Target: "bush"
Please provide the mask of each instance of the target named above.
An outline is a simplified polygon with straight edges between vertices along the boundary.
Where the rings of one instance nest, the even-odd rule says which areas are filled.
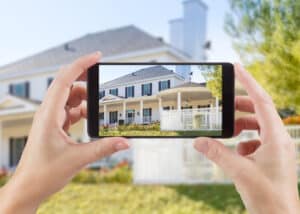
[[[122,165],[110,170],[106,169],[102,169],[99,171],[95,171],[87,169],[82,171],[78,174],[72,179],[72,182],[77,183],[91,184],[106,183],[118,183],[127,184],[132,182],[132,174],[131,170],[128,165]]]
[[[284,119],[283,121],[285,125],[291,125],[296,124],[294,125],[299,124],[300,124],[300,115],[296,116],[291,116]]]

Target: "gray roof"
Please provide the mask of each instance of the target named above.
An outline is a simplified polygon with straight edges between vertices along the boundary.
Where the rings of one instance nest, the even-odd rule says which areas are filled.
[[[58,46],[28,57],[7,65],[0,67],[0,79],[7,78],[20,74],[25,75],[34,72],[40,72],[55,69],[59,66],[69,63],[79,56],[100,50],[106,58],[107,57],[137,51],[139,51],[161,47],[167,45],[164,41],[151,35],[132,25],[127,26],[109,30],[86,35],[82,37],[65,43]]]
[[[136,81],[148,79],[160,76],[164,76],[174,74],[173,70],[170,70],[160,65],[155,65],[157,66],[153,66],[141,69],[126,75],[120,77],[110,81],[106,82],[101,85],[101,89],[102,88],[112,87],[116,85],[125,84]]]

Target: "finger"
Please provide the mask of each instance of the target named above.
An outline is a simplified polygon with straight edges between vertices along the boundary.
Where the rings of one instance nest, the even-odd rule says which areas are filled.
[[[115,137],[111,138],[104,138],[93,142],[74,145],[73,160],[77,161],[79,167],[82,167],[90,163],[91,163],[108,156],[114,153],[119,151],[128,149],[129,147],[128,140],[125,138],[118,137]]]
[[[68,106],[74,108],[72,107],[76,107],[81,104],[82,101],[87,99],[87,92],[85,87],[80,85],[76,85],[72,87],[67,103]]]
[[[239,154],[243,156],[246,156],[251,154],[257,150],[257,149],[261,144],[262,143],[258,140],[250,140],[252,141],[242,142],[238,144],[236,149],[238,153]]]
[[[260,129],[258,122],[255,116],[251,115],[252,116],[247,116],[239,118],[235,120],[234,135],[235,136],[239,135],[243,130],[255,130],[259,131]]]
[[[235,63],[235,70],[236,76],[239,81],[243,85],[254,104],[255,114],[257,115],[257,119],[260,125],[261,129],[264,129],[274,131],[279,129],[283,129],[283,125],[281,120],[275,108],[271,98],[260,85],[256,82],[254,78],[239,65]]]
[[[69,115],[68,113],[70,124],[72,125],[78,122],[80,119],[88,117],[87,116],[87,109],[86,102],[82,102],[84,103],[80,103],[82,104],[78,106],[69,110]]]
[[[70,65],[63,69],[59,71],[59,72],[57,76],[54,80],[49,89],[44,100],[45,105],[54,111],[57,111],[57,109],[63,109],[66,104],[70,92],[70,88],[75,80],[79,78],[81,74],[82,74],[90,67],[98,62],[100,58],[100,52],[97,52],[86,56],[84,56],[78,59]]]
[[[209,138],[197,138],[195,141],[194,145],[195,149],[202,153],[209,159],[219,166],[223,171],[235,181],[241,178],[240,172],[245,169],[247,168],[248,160],[239,155],[227,148],[220,142],[216,140]]]
[[[254,107],[254,105],[250,97],[246,96],[236,96],[235,99],[235,109],[239,111],[253,113],[255,112]]]

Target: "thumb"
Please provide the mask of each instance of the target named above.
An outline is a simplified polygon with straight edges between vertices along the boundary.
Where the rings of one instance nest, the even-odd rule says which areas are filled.
[[[246,159],[232,151],[228,148],[226,147],[220,142],[216,140],[209,138],[197,138],[195,141],[194,146],[196,150],[202,153],[209,159],[219,166],[233,181],[235,181],[240,178],[243,177],[244,173],[247,168],[247,159]]]
[[[128,140],[125,138],[117,137],[113,137],[111,138],[105,138],[95,141],[87,143],[80,144],[76,144],[77,148],[75,149],[76,151],[75,153],[77,161],[79,158],[81,167],[98,160],[108,156],[114,153],[119,151],[128,149],[129,147]]]

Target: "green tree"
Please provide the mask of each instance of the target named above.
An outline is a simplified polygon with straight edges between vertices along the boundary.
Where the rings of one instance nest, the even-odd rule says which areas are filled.
[[[300,0],[229,0],[232,12],[226,16],[225,29],[232,38],[235,49],[237,50],[248,69],[267,90],[273,98],[278,108],[290,108],[300,113]]]
[[[218,98],[220,101],[222,98],[222,66],[218,65],[204,65],[199,69],[204,70],[202,74],[203,74],[204,78],[206,81],[207,87],[211,92],[213,96]]]

